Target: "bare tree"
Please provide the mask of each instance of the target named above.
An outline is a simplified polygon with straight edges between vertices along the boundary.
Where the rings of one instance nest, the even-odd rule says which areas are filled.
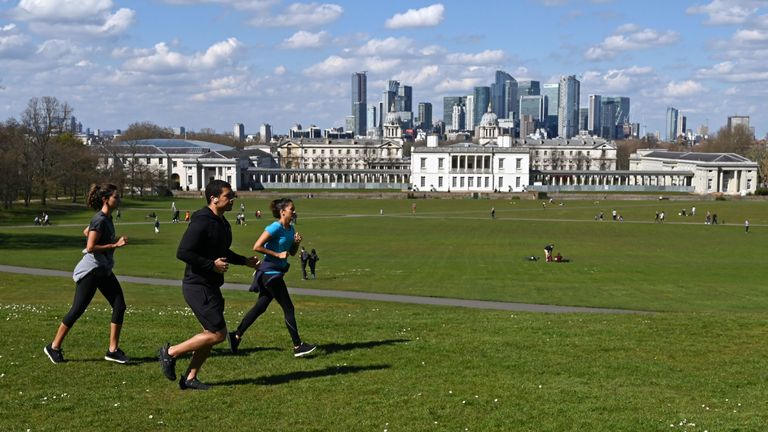
[[[7,209],[11,208],[19,193],[23,189],[25,174],[23,171],[23,149],[26,140],[21,126],[15,119],[11,119],[0,125],[0,197],[3,203],[3,207]]]
[[[53,152],[56,142],[55,138],[65,130],[65,125],[72,115],[73,109],[65,102],[60,102],[54,97],[46,96],[40,99],[36,98],[30,99],[26,108],[22,115],[22,123],[31,145],[31,152],[25,155],[28,159],[27,163],[32,163],[33,182],[38,186],[42,205],[46,205],[46,200],[49,188],[53,186],[52,178],[55,173],[54,165],[56,161]],[[24,201],[28,204],[31,193],[31,184]]]

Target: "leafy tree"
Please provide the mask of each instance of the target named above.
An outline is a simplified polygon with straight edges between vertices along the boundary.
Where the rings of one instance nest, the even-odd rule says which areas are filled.
[[[171,129],[162,127],[150,122],[137,122],[131,124],[124,132],[124,133],[117,138],[116,141],[121,142],[137,141],[147,139],[155,139],[172,138],[174,135]]]
[[[65,125],[72,115],[73,109],[65,102],[61,102],[54,97],[46,96],[42,98],[33,98],[29,100],[27,107],[22,115],[22,123],[31,146],[25,149],[25,164],[31,165],[31,175],[27,173],[28,184],[25,193],[25,204],[28,206],[32,191],[32,182],[37,184],[42,206],[46,204],[46,199],[50,188],[54,185],[53,178],[56,173],[54,166],[57,160],[54,156],[57,136],[65,131]]]
[[[70,133],[65,133],[57,137],[54,155],[57,161],[57,174],[55,178],[56,184],[62,188],[65,194],[69,195],[73,203],[76,202],[78,197],[84,197],[88,190],[90,184],[98,180],[99,175],[97,171],[97,156],[91,148],[87,147]]]
[[[0,125],[0,198],[5,209],[11,208],[13,203],[18,197],[19,192],[23,189],[24,173],[23,149],[26,141],[22,127],[15,119],[11,119]]]

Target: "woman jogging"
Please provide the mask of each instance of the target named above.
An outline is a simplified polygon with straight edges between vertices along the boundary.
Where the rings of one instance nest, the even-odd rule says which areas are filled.
[[[64,317],[52,342],[44,348],[44,352],[54,364],[65,362],[61,346],[66,336],[79,317],[83,314],[94,296],[97,289],[102,293],[112,307],[109,347],[104,359],[123,364],[129,360],[119,346],[119,339],[126,306],[122,289],[112,270],[114,265],[114,250],[127,244],[127,238],[123,236],[116,239],[111,213],[120,205],[120,195],[115,184],[92,185],[86,201],[91,208],[98,211],[84,232],[87,237],[85,254],[74,270],[73,277],[76,283],[76,291],[71,309]]]
[[[301,241],[301,237],[290,223],[296,210],[291,199],[283,198],[271,202],[270,209],[274,217],[278,220],[267,226],[254,245],[253,250],[264,254],[264,258],[254,277],[254,281],[250,289],[259,293],[256,303],[246,314],[236,331],[228,333],[232,353],[236,353],[244,333],[267,308],[272,300],[276,300],[283,310],[285,323],[292,339],[294,356],[299,357],[309,354],[315,350],[316,346],[302,342],[298,332],[293,305],[283,277],[289,268],[287,257],[297,253]]]

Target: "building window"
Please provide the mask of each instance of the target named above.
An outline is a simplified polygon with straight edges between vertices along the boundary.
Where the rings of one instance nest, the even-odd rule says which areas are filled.
[[[487,188],[489,187],[489,177],[486,176],[484,179],[484,187]]]
[[[516,161],[516,168],[517,170],[521,170],[522,168],[522,158],[517,158]]]
[[[498,188],[502,188],[503,186],[503,177],[498,177]]]
[[[425,176],[421,176],[420,183],[421,187],[424,188],[426,184],[426,178]]]
[[[470,188],[474,187],[474,177],[468,177],[467,182],[468,182],[467,184],[468,188]]]
[[[193,177],[192,175],[188,175],[188,177],[187,184],[190,185],[193,183]]]
[[[464,187],[465,179],[463,176],[461,177],[460,178],[460,187],[462,188]]]
[[[312,154],[315,155],[316,153],[316,149],[312,149]]]
[[[712,179],[708,179],[707,182],[707,190],[712,190]]]
[[[174,168],[177,167],[177,161],[174,161],[173,160],[172,165]]]
[[[503,170],[504,168],[504,158],[499,158],[499,163],[498,168],[499,170]]]
[[[452,177],[452,187],[454,187],[455,188],[457,183],[457,179],[456,177]]]
[[[444,167],[444,158],[439,158],[438,161],[438,169],[442,170]]]
[[[321,154],[324,155],[325,154],[325,150],[323,150],[325,149],[321,150]]]
[[[520,188],[521,184],[521,179],[518,175],[518,177],[516,177],[516,188]]]
[[[420,161],[420,168],[423,170],[427,169],[426,168],[426,164],[427,158],[421,158]]]
[[[438,178],[438,187],[441,188],[443,187],[443,178],[444,177],[440,176]]]
[[[452,169],[458,169],[459,165],[458,160],[458,156],[452,156]]]

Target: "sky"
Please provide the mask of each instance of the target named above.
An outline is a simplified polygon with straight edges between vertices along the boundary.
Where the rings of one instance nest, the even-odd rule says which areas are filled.
[[[581,106],[586,108],[589,94],[630,97],[632,122],[641,123],[641,132],[664,134],[667,105],[677,108],[688,118],[688,128],[696,131],[701,124],[716,132],[731,115],[749,115],[758,138],[768,134],[768,0],[629,0],[381,1],[285,2],[278,0],[0,0],[0,119],[19,118],[31,97],[53,96],[70,104],[83,127],[106,130],[124,129],[132,123],[148,121],[163,126],[231,132],[235,123],[244,123],[246,133],[257,133],[262,122],[272,124],[274,133],[286,133],[293,124],[340,127],[351,110],[351,74],[367,70],[369,104],[380,101],[387,80],[394,79],[413,87],[413,103],[432,102],[434,119],[442,118],[442,96],[469,95],[474,86],[491,85],[495,70],[505,70],[518,80],[557,82],[561,75],[576,75],[581,82]]]

